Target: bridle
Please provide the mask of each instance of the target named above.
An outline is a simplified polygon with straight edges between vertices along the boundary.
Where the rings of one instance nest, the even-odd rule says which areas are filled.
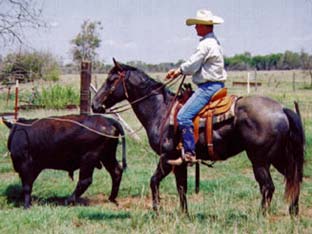
[[[115,90],[118,84],[121,82],[123,83],[123,86],[125,91],[125,95],[128,100],[128,94],[125,83],[125,79],[128,78],[129,74],[129,72],[126,73],[125,71],[118,71],[118,79],[115,80],[107,95],[105,95],[102,102],[104,102]]]
[[[150,92],[150,93],[135,100],[126,104],[112,108],[105,112],[106,113],[108,114],[117,113],[123,112],[128,110],[131,109],[131,106],[144,100],[151,96],[156,95],[159,90],[161,90],[170,84],[171,85],[175,84],[182,76],[180,76],[175,79],[171,79],[167,81],[160,86]],[[107,95],[104,96],[102,103],[114,92],[117,86],[121,81],[124,89],[124,93],[128,101],[129,99],[128,90],[127,90],[125,81],[127,80],[125,79],[129,79],[130,73],[130,71],[126,71],[122,70],[124,71],[118,71],[118,77],[114,82],[109,91]]]

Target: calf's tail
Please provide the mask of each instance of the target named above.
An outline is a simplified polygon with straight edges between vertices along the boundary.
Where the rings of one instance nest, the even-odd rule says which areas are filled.
[[[121,137],[122,145],[122,165],[123,169],[126,169],[127,168],[126,155],[126,143],[125,132],[123,127],[118,121],[114,119],[113,122],[114,128],[115,126],[118,130]]]

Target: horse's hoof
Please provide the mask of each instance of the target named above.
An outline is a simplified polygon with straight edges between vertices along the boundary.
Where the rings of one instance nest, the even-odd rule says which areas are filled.
[[[73,206],[75,203],[75,199],[71,197],[70,197],[66,199],[65,198],[64,205],[67,206],[72,204]]]
[[[289,209],[289,213],[291,217],[295,217],[298,216],[299,212],[299,207],[297,206],[290,206]]]
[[[109,201],[113,203],[117,206],[119,206],[119,203],[114,199],[110,199],[109,197]]]

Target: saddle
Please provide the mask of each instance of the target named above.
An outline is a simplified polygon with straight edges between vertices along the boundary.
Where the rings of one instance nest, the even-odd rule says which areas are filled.
[[[237,96],[232,95],[227,97],[227,88],[222,88],[213,95],[208,103],[201,110],[196,116],[193,120],[194,128],[194,139],[196,144],[199,139],[199,129],[204,126],[205,130],[205,140],[208,148],[208,152],[209,158],[213,161],[222,160],[214,151],[213,146],[213,123],[219,123],[226,120],[234,117],[234,106],[237,99]],[[177,130],[178,125],[177,120],[177,114],[178,112],[185,102],[185,94],[183,97],[183,104],[181,101],[177,101],[173,107],[171,111],[171,116],[170,121],[171,125],[173,122],[175,133]]]

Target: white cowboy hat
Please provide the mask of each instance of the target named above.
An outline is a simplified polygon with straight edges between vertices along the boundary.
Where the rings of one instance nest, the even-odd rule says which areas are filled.
[[[189,25],[200,24],[207,25],[220,24],[224,22],[224,21],[221,17],[213,15],[213,13],[212,12],[207,10],[201,9],[202,10],[198,10],[195,18],[188,18],[186,21],[186,25],[191,26]]]

